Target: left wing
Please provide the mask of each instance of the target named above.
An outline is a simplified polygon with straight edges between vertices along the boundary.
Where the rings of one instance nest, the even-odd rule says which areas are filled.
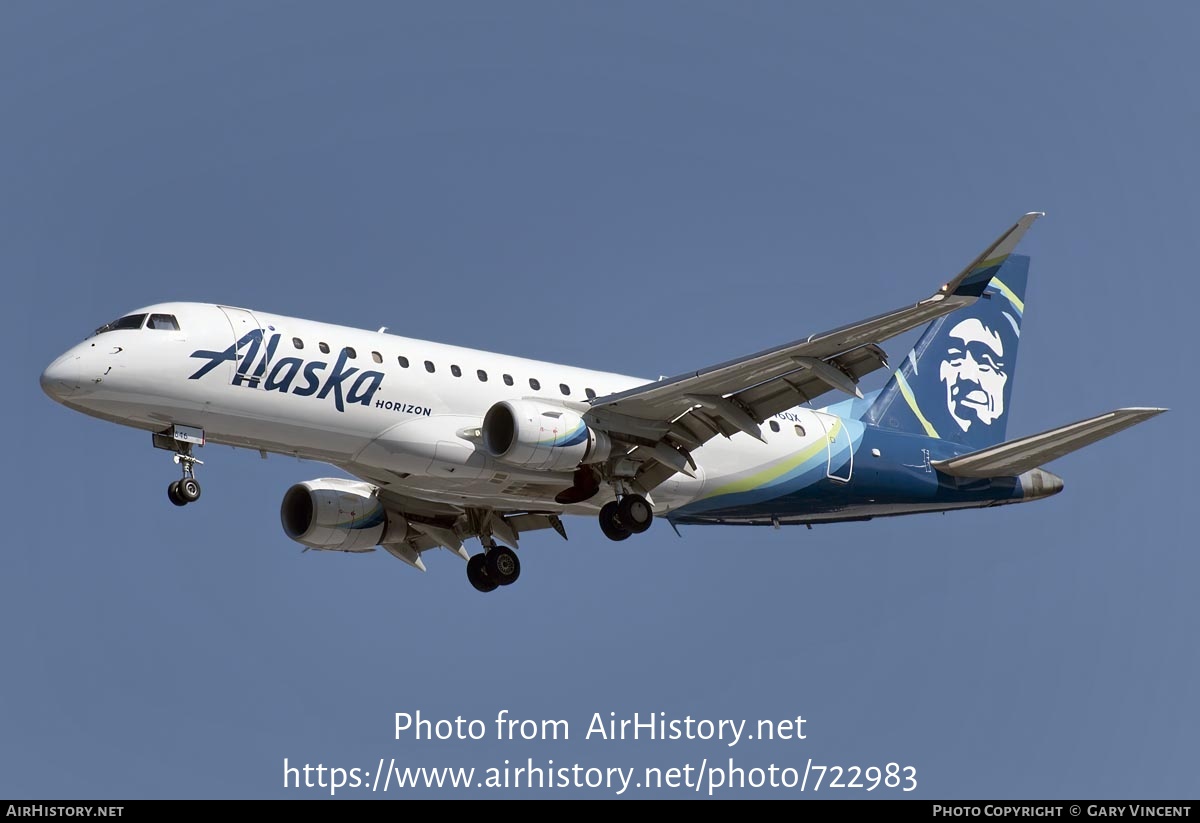
[[[629,457],[642,463],[636,479],[646,491],[691,464],[690,450],[719,435],[729,437],[739,431],[761,439],[760,424],[769,417],[836,389],[861,397],[857,384],[861,377],[888,364],[878,343],[975,302],[1030,226],[1043,213],[1035,212],[1024,215],[954,278],[925,300],[872,318],[747,356],[594,400],[584,417],[592,424],[639,446]]]

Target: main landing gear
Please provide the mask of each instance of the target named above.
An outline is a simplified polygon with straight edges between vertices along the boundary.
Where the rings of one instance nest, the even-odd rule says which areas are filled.
[[[626,540],[630,535],[645,532],[653,522],[653,511],[646,498],[638,494],[624,494],[616,501],[611,501],[602,507],[599,514],[600,527],[605,536],[614,541]]]
[[[501,586],[510,585],[518,579],[520,572],[520,563],[516,553],[511,549],[493,542],[489,545],[485,545],[485,552],[474,555],[467,561],[467,574],[469,582],[480,592],[490,592]]]

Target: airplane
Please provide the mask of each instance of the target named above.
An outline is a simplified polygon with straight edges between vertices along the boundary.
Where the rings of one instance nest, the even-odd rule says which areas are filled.
[[[1021,503],[1058,494],[1064,482],[1042,465],[1167,410],[1125,407],[1034,435],[1005,441],[1030,259],[1013,251],[1041,212],[1021,218],[952,279],[923,300],[871,318],[698,370],[656,380],[589,370],[335,325],[225,305],[173,301],[139,308],[103,326],[47,366],[39,382],[49,397],[75,411],[151,432],[153,446],[173,452],[182,476],[168,485],[169,502],[182,507],[200,499],[196,450],[210,442],[324,462],[350,475],[299,481],[283,494],[280,516],[285,535],[310,549],[359,553],[382,549],[425,572],[424,553],[440,547],[463,558],[470,585],[485,593],[517,581],[521,566],[515,549],[526,532],[551,528],[565,539],[564,515],[590,515],[609,539],[622,542],[662,518],[670,524],[808,525]],[[860,378],[890,366],[880,343],[923,324],[927,327],[883,388],[863,395]],[[813,405],[832,391],[846,397],[827,406]],[[475,538],[483,550],[470,554],[465,542]]]

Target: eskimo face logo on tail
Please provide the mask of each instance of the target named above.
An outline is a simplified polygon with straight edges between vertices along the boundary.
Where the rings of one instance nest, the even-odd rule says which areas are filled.
[[[196,350],[190,357],[208,361],[187,379],[199,380],[225,361],[236,361],[238,365],[232,381],[232,385],[327,399],[331,396],[337,411],[344,412],[346,403],[369,406],[374,395],[382,385],[384,374],[378,371],[362,370],[356,367],[347,368],[348,351],[343,349],[329,372],[329,363],[322,361],[307,361],[294,357],[272,359],[281,335],[277,333],[271,336],[264,347],[262,330],[253,329],[224,351]]]
[[[936,377],[941,382],[947,415],[964,434],[980,427],[990,427],[1003,419],[1006,411],[1023,312],[1023,303],[1003,283],[992,281],[980,302],[966,312],[967,316],[956,322],[953,314],[946,324],[949,330],[940,335],[931,354],[942,348]]]
[[[954,422],[966,433],[974,423],[990,425],[1005,413],[1005,388],[1009,377],[1004,341],[998,329],[989,328],[980,318],[970,317],[953,326],[947,334],[947,348],[939,368],[939,378],[944,385],[947,410]]]

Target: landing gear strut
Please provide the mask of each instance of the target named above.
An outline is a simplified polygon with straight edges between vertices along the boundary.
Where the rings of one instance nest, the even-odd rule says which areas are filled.
[[[630,535],[645,532],[653,522],[653,511],[648,501],[640,494],[623,494],[618,501],[611,501],[602,507],[599,516],[600,527],[605,536],[614,541],[626,540]]]

